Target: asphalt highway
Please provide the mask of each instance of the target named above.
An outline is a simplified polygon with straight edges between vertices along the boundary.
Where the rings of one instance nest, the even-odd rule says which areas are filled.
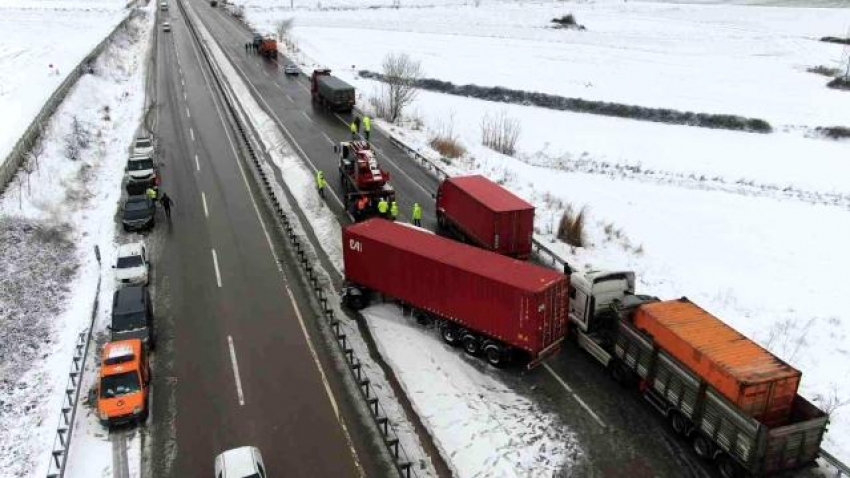
[[[172,33],[159,31],[155,54],[156,70],[158,153],[163,180],[161,188],[175,200],[171,225],[161,217],[152,239],[159,245],[153,274],[157,292],[155,307],[160,340],[156,355],[150,456],[146,476],[211,476],[215,456],[227,449],[244,445],[258,446],[271,476],[316,477],[382,476],[388,472],[380,449],[376,446],[329,353],[324,348],[311,319],[313,312],[299,283],[286,278],[295,272],[287,268],[282,243],[267,224],[269,219],[256,200],[256,192],[242,168],[241,149],[176,2],[171,2],[170,12],[159,15],[172,23]]]

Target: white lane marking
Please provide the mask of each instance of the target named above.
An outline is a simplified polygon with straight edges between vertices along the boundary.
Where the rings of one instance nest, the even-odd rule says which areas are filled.
[[[181,79],[181,84],[184,88],[185,86],[185,81],[182,77]]]
[[[195,136],[193,130],[193,129],[194,128],[190,127],[190,134],[191,138],[194,142],[195,139]]]
[[[184,101],[187,101],[187,94],[184,90],[183,94],[184,98]]]
[[[312,340],[307,330],[294,296],[289,288],[284,274],[284,283],[291,301],[315,365],[319,371],[324,387],[335,413],[338,422],[344,434],[356,468],[362,472],[362,466],[359,461],[358,455],[344,419],[340,414],[336,399],[331,389],[325,372],[320,361]],[[226,122],[205,70],[201,68],[208,90],[211,94],[217,112],[239,169],[259,222],[266,237],[271,253],[279,270],[283,275],[283,269],[274,248],[257,204],[252,194],[244,168],[238,158],[238,154]],[[198,46],[192,41],[193,51],[199,63],[201,62],[198,52]],[[231,65],[239,67],[235,62],[231,61]]]
[[[220,289],[222,285],[222,284],[220,272],[218,263],[217,254],[214,248],[212,250],[211,248],[216,278],[217,284]]]
[[[188,118],[191,118],[191,116],[189,108],[187,106],[186,111],[186,113]]]
[[[201,192],[203,206],[205,217],[208,218],[209,216],[206,198],[205,197],[205,193],[203,192]]]
[[[304,117],[309,121],[312,123],[315,122],[309,116],[306,112],[307,111],[302,110],[301,112]]]
[[[543,366],[568,393],[578,402],[580,406],[586,410],[591,416],[602,428],[606,427],[605,423],[601,419],[584,401],[581,397],[577,395],[567,383],[558,375],[554,371],[547,363],[543,363]]]
[[[228,342],[230,354],[235,380],[238,398],[240,406],[244,406],[244,397],[238,365],[236,356],[235,347],[233,341],[232,336],[228,335]]]
[[[194,156],[196,166],[196,170],[199,171],[200,171],[200,168],[198,156],[196,153]]]
[[[320,130],[321,134],[323,135],[325,139],[333,145],[335,144],[333,140],[323,131]]]

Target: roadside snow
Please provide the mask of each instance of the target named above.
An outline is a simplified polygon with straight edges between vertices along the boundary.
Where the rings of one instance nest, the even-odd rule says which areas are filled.
[[[11,301],[1,303],[0,331],[4,344],[15,339],[21,348],[2,357],[3,381],[0,385],[0,430],[0,475],[12,477],[42,476],[46,474],[75,339],[88,327],[99,275],[104,276],[100,297],[100,317],[108,313],[112,290],[111,264],[115,257],[115,217],[127,151],[141,115],[144,98],[144,56],[153,9],[125,33],[119,34],[114,43],[97,61],[97,74],[83,76],[56,113],[46,130],[45,150],[31,174],[19,173],[0,199],[0,220],[4,229],[23,222],[34,225],[30,232],[0,246],[3,272],[15,273],[15,280],[2,279],[2,284],[21,287]],[[100,476],[111,462],[111,453],[94,450],[83,452],[77,457],[98,473],[75,474],[70,470],[76,454],[71,451],[68,476]],[[89,142],[76,162],[65,157],[66,140],[75,117]],[[73,444],[75,448],[88,440],[86,434],[76,427]],[[85,376],[81,398],[85,398],[94,373]],[[94,257],[94,245],[100,246],[104,264],[98,265]],[[52,270],[52,279],[43,280],[47,266]],[[78,417],[86,417],[86,407],[81,403]],[[18,337],[12,339],[8,334],[18,325]]]
[[[485,373],[471,364],[463,354],[435,339],[436,333],[419,325],[411,317],[404,317],[397,305],[383,304],[370,307],[362,312],[370,327],[382,356],[393,369],[412,404],[430,431],[442,455],[446,456],[455,477],[537,477],[570,476],[569,465],[576,462],[581,453],[574,435],[551,415],[543,412],[530,400],[517,394],[500,381],[498,372]]]
[[[844,48],[816,41],[822,35],[845,36],[850,9],[792,8],[793,1],[759,2],[786,6],[765,8],[724,4],[709,5],[600,1],[590,3],[532,2],[485,2],[479,9],[469,5],[433,6],[447,2],[403,2],[412,9],[356,9],[357,2],[333,1],[340,11],[286,10],[255,0],[246,6],[247,18],[263,29],[279,18],[294,16],[299,61],[307,67],[324,64],[358,88],[362,106],[378,85],[355,77],[358,69],[378,70],[385,53],[402,50],[422,61],[426,76],[464,83],[496,85],[611,101],[762,117],[781,126],[775,134],[763,135],[674,126],[498,104],[422,91],[409,112],[426,126],[421,130],[377,124],[426,152],[429,134],[450,122],[469,155],[444,167],[456,174],[484,173],[535,204],[537,234],[581,267],[636,270],[640,292],[671,298],[686,295],[803,371],[801,393],[827,409],[850,400],[850,347],[850,316],[844,306],[844,273],[850,266],[846,245],[850,232],[850,144],[807,137],[803,125],[846,124],[850,95],[824,89],[824,79],[804,70],[813,65],[837,66]],[[480,122],[484,114],[503,110],[522,125],[516,158],[504,157],[480,145]],[[573,249],[551,237],[566,206],[588,207],[588,247]],[[824,447],[850,463],[850,404],[835,408]],[[547,30],[549,18],[572,10],[588,32]],[[339,48],[340,38],[353,38],[362,48]]]
[[[111,0],[64,0],[42,1],[4,0],[0,3],[0,31],[4,32],[0,40],[0,112],[0,162],[4,161],[18,139],[53,92],[73,69],[129,12],[124,8],[126,2]]]

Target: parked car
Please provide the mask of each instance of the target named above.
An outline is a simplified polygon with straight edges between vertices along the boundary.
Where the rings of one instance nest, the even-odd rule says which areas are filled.
[[[266,473],[261,455],[258,449],[252,446],[245,446],[225,451],[216,457],[215,462],[215,478],[269,478]]]
[[[297,65],[293,64],[287,64],[284,69],[284,73],[287,75],[298,75],[300,74],[300,70]]]
[[[155,337],[152,304],[148,287],[143,285],[132,285],[118,289],[114,293],[113,298],[111,324],[109,328],[112,340],[140,339],[150,349],[155,349]]]
[[[163,26],[163,31],[166,32],[170,32],[171,30],[171,26],[169,22],[165,22],[161,25]]]
[[[148,153],[131,156],[128,160],[126,169],[128,182],[137,183],[141,183],[146,187],[155,184],[157,179],[158,169],[154,160],[152,153]]]
[[[153,143],[153,139],[147,136],[137,137],[134,143],[133,156],[153,155],[154,150]],[[165,22],[164,25],[169,23]]]
[[[161,1],[160,6],[161,11],[167,11],[169,7],[168,6],[167,2],[162,2]]]
[[[122,219],[123,227],[125,231],[137,231],[154,228],[155,223],[155,203],[144,195],[136,195],[127,197],[123,208]]]
[[[149,264],[144,243],[141,242],[119,245],[116,265],[114,266],[116,279],[119,283],[126,284],[138,284],[147,285],[149,281]]]
[[[141,423],[147,419],[149,412],[149,398],[150,368],[146,352],[140,340],[135,339],[107,343],[104,347],[97,389],[97,412],[100,422],[107,427],[134,422]]]

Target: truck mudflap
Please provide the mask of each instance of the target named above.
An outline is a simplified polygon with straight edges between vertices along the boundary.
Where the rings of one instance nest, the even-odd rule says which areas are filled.
[[[536,357],[531,361],[527,365],[527,369],[531,369],[541,364],[544,360],[553,355],[561,349],[564,339],[563,337],[558,339],[538,353]]]

